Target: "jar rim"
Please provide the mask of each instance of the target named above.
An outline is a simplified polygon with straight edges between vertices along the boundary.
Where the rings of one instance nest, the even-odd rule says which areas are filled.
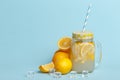
[[[81,40],[89,39],[93,39],[94,36],[92,32],[88,31],[83,31],[85,32],[82,31],[78,31],[80,32],[73,32],[72,34],[72,38],[77,39],[75,40],[80,39],[78,40],[82,39]]]

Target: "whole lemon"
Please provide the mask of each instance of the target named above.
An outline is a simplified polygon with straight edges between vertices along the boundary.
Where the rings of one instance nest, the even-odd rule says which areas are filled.
[[[68,58],[64,58],[60,60],[56,63],[55,64],[55,68],[57,72],[61,72],[62,74],[66,74],[70,72],[72,68],[72,63],[70,59]]]
[[[53,62],[55,63],[64,58],[69,58],[69,53],[65,52],[63,52],[59,50],[60,51],[56,51],[52,59]]]

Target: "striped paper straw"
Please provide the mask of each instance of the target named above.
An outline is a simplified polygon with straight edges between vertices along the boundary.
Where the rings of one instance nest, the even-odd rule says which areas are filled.
[[[90,10],[91,12],[91,8],[92,4],[89,4],[88,8],[85,19],[83,27],[83,32],[84,32],[88,21]]]

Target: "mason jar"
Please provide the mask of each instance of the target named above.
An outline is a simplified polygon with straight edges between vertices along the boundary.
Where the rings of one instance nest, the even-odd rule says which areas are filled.
[[[72,70],[74,71],[78,71],[76,72],[80,73],[85,70],[85,71],[92,72],[94,70],[95,66],[95,48],[94,37],[93,33],[89,31],[83,31],[85,32],[80,31],[82,32],[73,32],[72,35],[72,44],[71,51],[71,55],[70,57],[73,65]]]

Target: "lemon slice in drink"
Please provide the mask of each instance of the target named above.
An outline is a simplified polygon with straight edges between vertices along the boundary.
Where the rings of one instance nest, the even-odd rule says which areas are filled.
[[[83,58],[87,56],[89,54],[94,54],[95,47],[94,46],[92,43],[82,43],[81,46],[81,57],[83,57]]]

